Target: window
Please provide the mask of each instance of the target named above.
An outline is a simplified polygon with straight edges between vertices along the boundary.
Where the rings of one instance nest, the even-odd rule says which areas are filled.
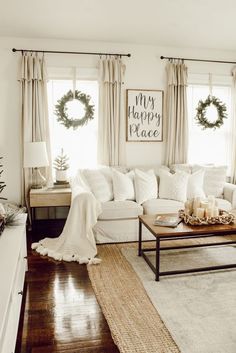
[[[220,85],[214,84],[212,87],[212,94],[218,98],[224,103],[226,104],[228,118],[224,120],[224,124],[220,128],[203,130],[201,126],[198,125],[195,119],[197,106],[200,99],[205,100],[209,94],[209,88],[208,84],[190,84],[188,87],[188,105],[189,127],[189,142],[188,161],[192,164],[209,164],[226,165],[230,166],[230,162],[231,121],[231,88],[230,84]],[[209,106],[207,116],[210,121],[216,121],[216,109]]]
[[[54,113],[56,102],[65,94],[70,90],[73,90],[73,79],[51,79],[48,83],[48,95],[49,111],[50,129],[52,152],[52,161],[59,154],[62,148],[69,158],[69,163],[70,167],[69,171],[69,175],[74,175],[79,168],[95,167],[97,163],[97,140],[98,118],[98,84],[97,80],[76,80],[76,89],[90,96],[91,97],[90,104],[93,104],[95,109],[94,114],[94,119],[88,122],[88,124],[73,130],[73,128],[68,129],[62,124],[57,121],[57,117]],[[84,117],[84,109],[83,104],[76,100],[67,103],[68,115],[72,118]]]

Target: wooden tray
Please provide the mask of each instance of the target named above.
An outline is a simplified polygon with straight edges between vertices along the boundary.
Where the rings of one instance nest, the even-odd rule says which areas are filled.
[[[188,215],[184,213],[184,210],[179,210],[179,217],[183,219],[184,223],[192,225],[200,225],[198,226],[205,225],[223,224],[227,224],[234,223],[235,217],[234,215],[226,211],[222,210],[219,211],[220,215],[216,217],[200,218],[192,215]]]

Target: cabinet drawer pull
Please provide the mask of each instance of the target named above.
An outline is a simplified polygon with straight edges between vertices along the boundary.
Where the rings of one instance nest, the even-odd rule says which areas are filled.
[[[18,294],[19,295],[23,295],[23,291],[19,291]]]

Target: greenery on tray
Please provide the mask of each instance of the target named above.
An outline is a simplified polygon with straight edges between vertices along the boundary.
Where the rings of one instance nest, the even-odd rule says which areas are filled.
[[[56,105],[55,108],[55,113],[57,117],[57,121],[62,124],[68,129],[71,127],[76,130],[79,126],[82,126],[86,124],[91,120],[94,118],[94,105],[91,105],[90,102],[91,97],[88,95],[77,90],[76,89],[74,93],[70,90],[59,100],[58,100]],[[79,117],[76,119],[70,118],[68,115],[68,109],[66,105],[68,102],[74,100],[72,99],[76,99],[84,105],[85,113],[83,117]]]
[[[220,127],[224,123],[224,119],[228,118],[227,117],[226,109],[226,105],[219,100],[219,99],[214,96],[209,95],[205,101],[200,100],[196,109],[197,110],[197,114],[195,118],[197,121],[198,125],[202,126],[203,128],[204,129],[211,128],[215,129]],[[211,106],[211,105],[215,106],[218,116],[216,120],[214,122],[210,122],[207,117],[207,108]]]
[[[60,171],[64,171],[68,169],[69,169],[69,164],[67,163],[69,159],[65,153],[64,155],[64,151],[65,150],[61,149],[61,153],[55,158],[53,165],[56,170]]]

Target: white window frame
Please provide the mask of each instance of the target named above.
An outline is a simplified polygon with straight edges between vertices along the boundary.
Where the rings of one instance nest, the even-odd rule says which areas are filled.
[[[192,85],[196,86],[198,86],[196,85],[209,87],[209,73],[199,74],[201,73],[189,73],[188,78],[188,86]],[[232,76],[228,75],[226,75],[212,74],[211,80],[212,86],[218,86],[227,87],[231,89],[232,89]],[[227,174],[230,175],[231,167],[231,161],[229,158],[229,163],[228,167]],[[233,125],[232,116],[232,103],[231,105],[231,109],[230,113],[231,117],[231,121],[230,123],[232,127]],[[231,140],[229,143],[229,150],[231,147]],[[231,104],[232,102],[232,95],[231,97]],[[209,92],[210,94],[210,89]]]
[[[98,81],[99,76],[99,72],[97,68],[93,68],[69,67],[51,67],[49,66],[47,70],[48,72],[48,80],[55,80],[53,81],[60,80],[69,80],[73,81],[74,76],[78,82],[78,80],[85,81]],[[99,106],[98,108],[98,114],[99,112]],[[54,157],[53,155],[52,158]]]

